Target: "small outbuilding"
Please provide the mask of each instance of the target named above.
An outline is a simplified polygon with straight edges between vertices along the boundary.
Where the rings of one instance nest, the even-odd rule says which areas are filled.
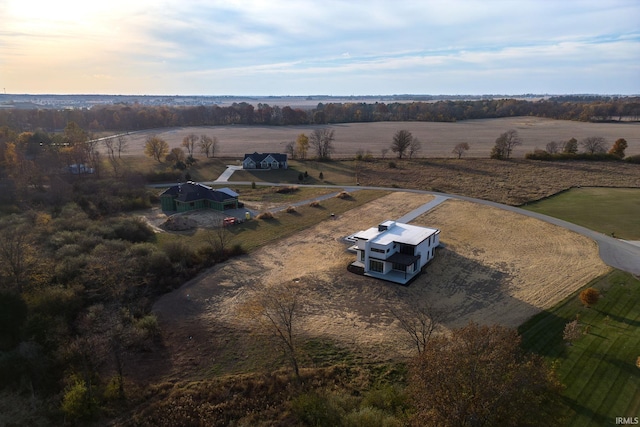
[[[229,209],[236,209],[239,207],[238,194],[229,188],[214,189],[211,187],[191,181],[172,186],[160,195],[162,210],[166,212],[184,212],[199,209],[212,209],[222,211]]]

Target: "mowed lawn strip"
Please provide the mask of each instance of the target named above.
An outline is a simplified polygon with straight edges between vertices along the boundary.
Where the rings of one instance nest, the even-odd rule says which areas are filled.
[[[575,188],[568,191],[522,207],[529,210],[562,219],[609,235],[613,233],[615,237],[630,240],[640,240],[640,189],[630,188]]]
[[[567,403],[567,414],[570,426],[598,426],[606,424],[615,424],[615,417],[640,417],[640,369],[635,365],[640,353],[640,280],[624,272],[614,270],[608,274],[593,281],[588,285],[599,290],[603,296],[596,305],[590,308],[583,307],[578,298],[578,293],[551,309],[537,315],[521,326],[520,331],[523,337],[523,346],[528,350],[543,355],[551,362],[557,363],[557,372],[566,389],[563,393]],[[589,326],[589,331],[569,346],[562,339],[564,326],[577,317],[583,329]]]

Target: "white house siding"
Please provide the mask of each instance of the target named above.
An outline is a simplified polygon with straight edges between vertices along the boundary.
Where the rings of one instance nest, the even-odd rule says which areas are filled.
[[[433,257],[434,251],[439,244],[439,230],[386,221],[380,225],[388,225],[388,229],[372,228],[354,234],[357,258],[354,264],[364,267],[365,274],[401,283],[405,283],[418,273]],[[393,262],[386,260],[399,251],[402,244],[414,247],[412,256],[419,256],[418,265],[412,264],[403,266],[404,270],[393,270]],[[382,263],[382,271],[372,270],[371,260]],[[422,241],[416,239],[419,235]],[[399,228],[394,230],[394,226]]]

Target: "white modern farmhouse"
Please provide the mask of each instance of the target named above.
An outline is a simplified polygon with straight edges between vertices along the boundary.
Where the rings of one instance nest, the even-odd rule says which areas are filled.
[[[434,257],[435,249],[439,244],[439,238],[440,230],[436,229],[418,226],[388,220],[375,227],[356,233],[349,238],[356,243],[350,249],[357,253],[357,260],[351,265],[363,268],[365,275],[398,283],[405,284],[420,273],[421,269]]]

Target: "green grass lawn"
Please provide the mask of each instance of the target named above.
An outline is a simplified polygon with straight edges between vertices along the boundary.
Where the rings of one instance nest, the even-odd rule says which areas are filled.
[[[558,376],[566,387],[564,395],[568,420],[567,425],[576,427],[614,425],[616,417],[640,417],[640,368],[636,366],[640,353],[640,281],[629,274],[615,270],[587,285],[598,289],[603,296],[597,304],[591,308],[582,307],[577,293],[555,307],[536,316],[520,327],[525,349],[544,355],[551,362],[556,364]],[[588,332],[570,346],[563,341],[563,329],[568,322],[575,320],[577,315],[582,328],[589,328]]]
[[[640,189],[624,188],[575,188],[547,199],[524,206],[525,209],[555,217],[610,235],[614,233],[615,237],[630,240],[640,240]]]

